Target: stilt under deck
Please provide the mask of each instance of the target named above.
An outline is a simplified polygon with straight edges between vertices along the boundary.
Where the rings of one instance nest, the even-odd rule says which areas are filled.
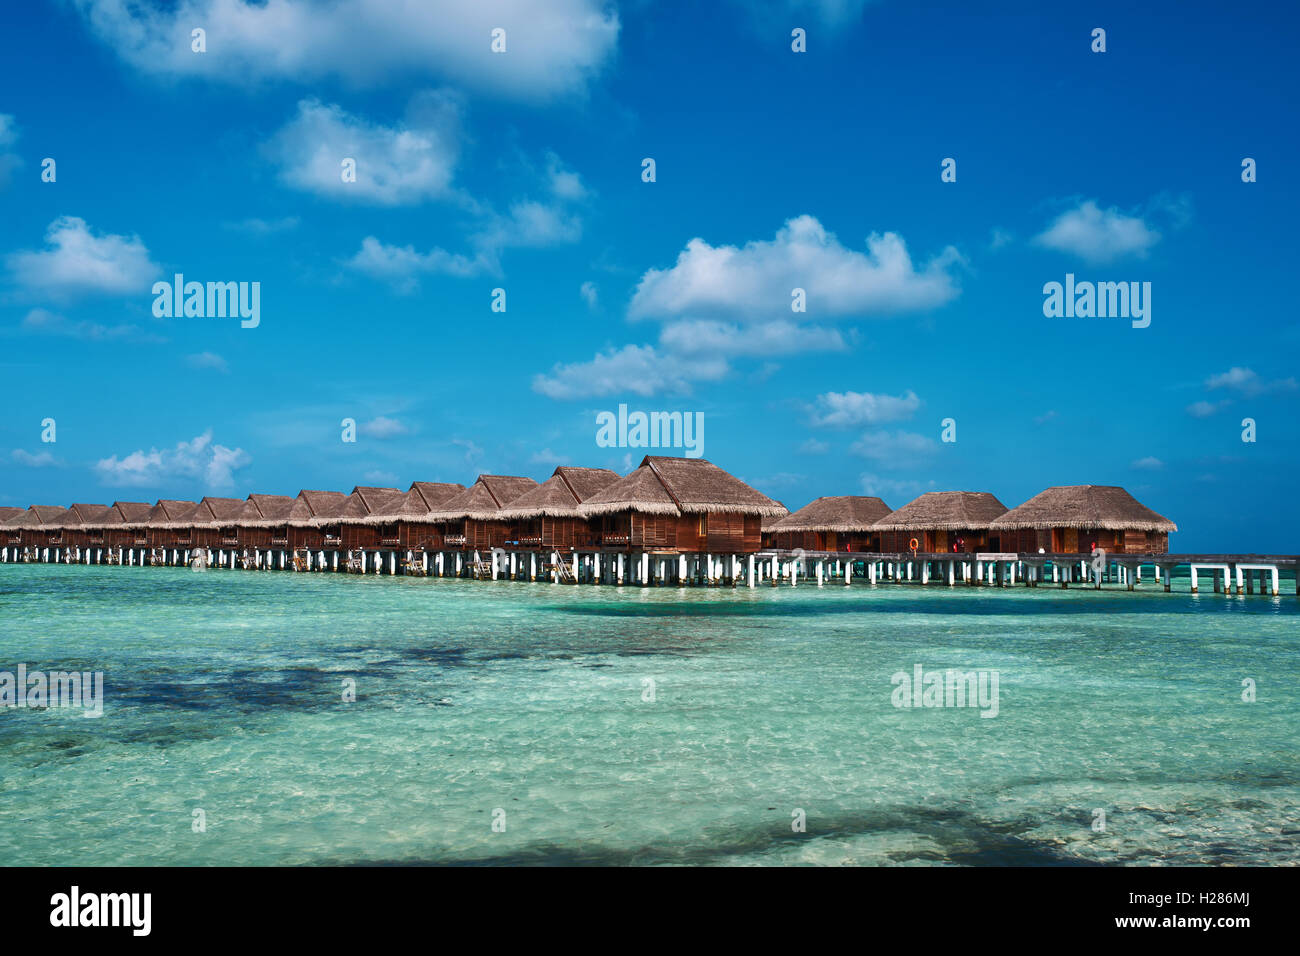
[[[1191,593],[1200,594],[1208,578],[1210,592],[1230,596],[1280,596],[1286,571],[1294,593],[1300,595],[1297,555],[1227,554],[1107,554],[1102,562],[1089,555],[1029,553],[884,553],[763,550],[755,553],[688,553],[620,548],[548,549],[532,547],[477,551],[452,548],[437,550],[386,548],[364,550],[212,547],[184,545],[135,546],[15,544],[0,545],[0,563],[42,563],[180,567],[472,578],[481,580],[653,587],[802,587],[909,585],[937,587],[1041,587],[1170,592],[1174,575],[1188,579]]]

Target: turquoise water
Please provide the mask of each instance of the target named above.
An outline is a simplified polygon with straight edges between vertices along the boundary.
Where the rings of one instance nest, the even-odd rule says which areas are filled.
[[[1297,863],[1300,855],[1300,604],[1288,580],[1283,597],[900,586],[701,591],[149,568],[0,565],[0,668],[103,670],[104,716],[87,720],[71,709],[0,709],[0,864],[104,864],[579,863],[842,864]],[[999,672],[999,715],[989,720],[974,709],[896,709],[890,675],[916,666]],[[1256,680],[1258,700],[1242,702],[1242,678]],[[356,680],[356,702],[343,702],[343,678]],[[806,833],[791,831],[794,811],[806,813]],[[1106,831],[1093,831],[1094,809],[1106,810]],[[203,810],[207,830],[193,832],[193,810]],[[504,810],[505,832],[493,831],[494,810]]]

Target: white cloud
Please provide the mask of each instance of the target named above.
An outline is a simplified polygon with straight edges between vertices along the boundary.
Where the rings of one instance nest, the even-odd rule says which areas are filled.
[[[1034,417],[1033,423],[1041,425],[1057,418],[1059,413],[1053,409]]]
[[[588,197],[588,191],[578,173],[567,168],[554,152],[547,152],[547,176],[551,191],[556,197],[568,201],[580,201]]]
[[[1216,403],[1200,400],[1187,406],[1187,411],[1190,416],[1197,418],[1204,418],[1211,417],[1223,408],[1231,404],[1231,400],[1226,400]]]
[[[550,375],[538,374],[531,383],[534,390],[555,399],[569,399],[587,396],[602,396],[625,393],[647,396],[660,392],[689,393],[692,382],[720,380],[730,371],[725,360],[716,358],[688,358],[658,351],[653,346],[628,345],[597,354],[591,361],[555,365]]]
[[[423,77],[438,77],[471,88],[533,101],[581,91],[615,54],[620,23],[616,11],[602,0],[476,0],[271,0],[262,4],[236,0],[182,0],[167,4],[126,0],[74,0],[94,34],[138,70],[163,77],[194,75],[247,84],[272,79],[311,83],[332,75],[359,86],[404,83]],[[207,53],[192,53],[190,31],[196,24],[205,28]],[[506,29],[506,53],[491,52],[492,29]]]
[[[158,274],[161,268],[150,260],[148,250],[138,236],[95,235],[81,218],[64,216],[54,220],[46,231],[46,250],[14,252],[7,257],[7,265],[14,281],[31,292],[48,296],[56,300],[70,299],[80,295],[137,293],[147,297],[151,282]]]
[[[570,460],[567,457],[559,455],[548,447],[534,454],[529,459],[531,463],[552,467],[564,464]]]
[[[60,461],[49,451],[43,451],[33,454],[21,449],[14,449],[11,454],[12,460],[17,464],[28,467],[50,467],[60,465]]]
[[[598,354],[590,361],[556,365],[550,375],[537,375],[532,388],[553,398],[630,393],[689,392],[694,382],[722,380],[729,372],[728,358],[782,356],[803,352],[845,350],[849,346],[840,330],[819,324],[822,320],[928,308],[948,301],[959,293],[950,271],[961,259],[951,247],[920,269],[914,267],[901,238],[892,233],[868,237],[866,253],[847,249],[811,215],[788,220],[772,240],[715,248],[699,238],[690,240],[671,269],[644,272],[628,310],[629,319],[665,319],[657,346],[630,344]],[[806,290],[810,322],[791,318],[791,294],[796,287]]]
[[[809,438],[799,446],[799,451],[804,454],[814,454],[818,455],[827,453],[830,448],[829,444],[814,438]]]
[[[566,196],[579,195],[569,186],[557,191],[552,177],[543,182],[542,187],[554,195],[546,200],[520,199],[510,205],[506,213],[499,213],[465,196],[458,197],[478,221],[469,239],[470,253],[451,252],[439,246],[422,253],[410,244],[402,246],[386,244],[373,235],[365,237],[358,252],[344,263],[349,268],[391,283],[401,292],[414,292],[422,275],[446,275],[464,278],[502,275],[501,258],[504,249],[525,247],[538,248],[577,242],[582,236],[582,219],[567,204]],[[560,161],[552,155],[552,167]]]
[[[1272,392],[1295,391],[1300,385],[1294,377],[1270,381],[1263,380],[1252,368],[1233,367],[1226,372],[1214,375],[1206,380],[1205,384],[1208,389],[1229,389],[1248,396],[1254,396]]]
[[[225,223],[226,228],[255,235],[267,235],[296,229],[300,223],[299,216],[289,216],[276,219],[248,218],[238,222]]]
[[[864,9],[873,0],[778,0],[774,2],[756,3],[751,0],[733,0],[750,17],[756,29],[761,29],[766,33],[783,26],[786,34],[794,26],[808,27],[813,24],[836,31],[851,26],[860,19]]]
[[[1132,468],[1140,470],[1161,470],[1164,466],[1164,462],[1158,458],[1153,456],[1147,456],[1136,460],[1131,463]]]
[[[1000,249],[1014,241],[1014,236],[1009,232],[999,227],[994,227],[991,231],[988,245],[989,251],[995,251]]]
[[[362,477],[364,481],[372,485],[385,486],[395,486],[398,481],[398,477],[393,473],[377,469],[365,472]]]
[[[1063,213],[1042,233],[1033,240],[1035,244],[1076,255],[1092,263],[1107,263],[1127,255],[1142,257],[1161,239],[1160,233],[1149,226],[1141,216],[1124,214],[1116,206],[1102,210],[1094,200],[1085,200],[1078,206]]]
[[[568,212],[558,203],[546,203],[534,200],[521,200],[511,205],[507,215],[492,217],[486,226],[475,235],[474,241],[481,249],[498,250],[510,247],[541,247],[576,242],[582,235],[581,219]]]
[[[479,460],[483,457],[484,452],[483,448],[471,440],[461,439],[452,439],[451,444],[463,448],[465,452],[464,457],[466,462],[472,464]]]
[[[840,427],[900,421],[911,418],[921,405],[921,401],[914,391],[908,390],[905,394],[898,396],[883,394],[848,392],[841,393],[829,392],[817,396],[814,407],[809,408],[812,425],[820,427]]]
[[[863,494],[878,497],[897,508],[923,493],[937,488],[937,483],[933,480],[926,482],[910,479],[891,479],[864,472],[859,479]]]
[[[223,373],[229,373],[229,366],[225,359],[217,354],[209,351],[205,351],[200,353],[192,354],[186,357],[188,363],[193,367],[201,369],[209,369]]]
[[[952,247],[917,270],[902,238],[893,232],[868,236],[866,253],[846,248],[812,216],[804,215],[788,220],[771,241],[752,241],[743,246],[712,246],[699,237],[689,241],[670,270],[650,269],[643,275],[629,307],[629,318],[711,317],[762,321],[791,316],[792,290],[800,287],[807,292],[807,318],[850,317],[921,310],[940,306],[959,295],[950,269],[962,260]]]
[[[786,355],[814,351],[843,351],[848,347],[838,330],[780,320],[744,325],[707,319],[678,321],[665,325],[660,334],[660,345],[681,355],[696,355],[710,353],[718,355],[748,356]]]
[[[581,298],[587,305],[589,309],[594,310],[598,307],[598,291],[594,282],[590,281],[584,281],[579,290]]]
[[[937,444],[933,439],[919,434],[900,430],[895,432],[884,431],[864,433],[849,449],[851,453],[877,462],[884,467],[896,468],[914,465],[925,459],[935,451]]]
[[[480,250],[473,258],[434,247],[427,253],[419,253],[409,244],[401,247],[385,244],[375,237],[367,236],[362,240],[361,247],[345,264],[349,267],[372,277],[392,282],[402,292],[413,292],[418,285],[418,276],[426,274],[447,275],[465,278],[489,274],[499,274],[500,268],[495,258]]]
[[[211,430],[189,441],[181,441],[172,449],[137,450],[120,458],[115,455],[98,461],[94,467],[104,484],[114,486],[145,487],[157,486],[181,480],[199,480],[206,489],[224,489],[233,485],[233,472],[251,463],[251,456],[240,448],[233,449],[213,443]]]
[[[312,98],[299,102],[297,115],[265,146],[269,156],[279,164],[283,181],[295,188],[336,199],[358,201],[387,206],[413,204],[428,200],[454,198],[452,182],[460,148],[460,105],[452,94],[430,90],[414,98],[405,121],[392,127],[375,124]],[[341,163],[347,158],[355,161],[355,181],[344,182]]]
[[[741,478],[748,484],[759,489],[767,489],[774,496],[786,490],[803,485],[809,480],[807,475],[789,472],[779,472],[765,477],[749,478]]]
[[[7,186],[13,172],[22,165],[22,159],[12,149],[18,138],[17,129],[13,115],[0,113],[0,188]]]
[[[136,325],[128,324],[108,326],[88,321],[72,321],[60,314],[41,308],[36,308],[29,311],[20,324],[23,331],[34,334],[56,335],[91,341],[130,341],[156,343],[167,341],[162,337],[145,331]]]
[[[396,419],[382,415],[360,425],[359,429],[363,435],[382,440],[397,437],[408,434],[409,430],[406,425]]]

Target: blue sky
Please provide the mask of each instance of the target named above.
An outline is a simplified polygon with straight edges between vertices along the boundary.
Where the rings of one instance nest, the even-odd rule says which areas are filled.
[[[618,408],[704,413],[704,455],[795,509],[822,494],[877,493],[895,508],[927,489],[990,490],[1012,507],[1050,484],[1119,484],[1180,525],[1174,550],[1296,551],[1297,321],[1291,275],[1296,256],[1294,7],[1248,17],[1201,3],[1004,3],[994,12],[948,2],[605,3],[597,1],[426,3],[412,20],[397,0],[166,3],[72,0],[6,9],[0,39],[0,346],[7,401],[0,421],[1,503],[135,500],[448,480],[470,482],[480,471],[546,477],[561,462],[630,469],[645,451],[597,446],[596,413]],[[187,280],[260,283],[260,320],[154,316],[153,284],[180,272]],[[1151,283],[1150,327],[1121,318],[1046,318],[1043,285],[1081,280]],[[191,28],[205,29],[206,53],[191,50]],[[341,440],[343,418],[358,422],[357,442]],[[341,181],[342,159],[356,159],[356,182]],[[1245,157],[1257,161],[1257,182],[1241,181]],[[941,181],[943,159],[956,159],[956,182]],[[493,28],[505,29],[505,53],[491,52]],[[806,312],[791,311],[793,288],[805,289]],[[1256,421],[1256,442],[1242,442],[1243,418]],[[806,31],[806,53],[791,50],[793,29]],[[1096,27],[1106,30],[1106,52],[1091,51]],[[956,420],[956,442],[941,440],[945,418]],[[42,182],[43,159],[55,159],[55,182]],[[643,159],[655,159],[655,182],[642,181]],[[54,419],[56,442],[42,442],[43,420]]]

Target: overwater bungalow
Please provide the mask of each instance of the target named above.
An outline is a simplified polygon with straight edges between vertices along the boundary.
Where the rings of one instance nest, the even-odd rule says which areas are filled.
[[[1120,486],[1052,486],[991,522],[991,531],[1000,537],[1002,549],[1028,553],[1039,551],[1058,554],[1089,554],[1099,548],[1111,554],[1136,553],[1168,554],[1168,534],[1178,529],[1173,522],[1143,505]]]
[[[50,545],[70,548],[75,556],[89,544],[92,530],[88,524],[103,516],[108,506],[101,504],[74,503],[51,522]],[[102,536],[96,535],[99,539],[98,543],[102,543]],[[53,540],[57,534],[59,540]]]
[[[311,555],[337,550],[342,546],[339,525],[317,521],[334,511],[349,495],[341,492],[303,489],[296,497],[287,517],[289,548],[297,560],[309,561]]]
[[[194,515],[197,508],[197,502],[175,499],[160,499],[150,510],[142,523],[128,526],[127,547],[169,550],[185,550],[204,543],[200,536],[196,536]]]
[[[489,551],[493,548],[504,548],[509,541],[511,532],[510,524],[501,518],[500,511],[527,492],[539,486],[532,478],[513,476],[480,475],[473,485],[449,499],[430,515],[430,519],[445,525],[444,540],[446,547],[476,551]]]
[[[292,496],[261,494],[248,495],[236,519],[242,546],[257,552],[272,551],[287,552],[289,545],[288,521],[296,501]]]
[[[500,517],[510,522],[513,529],[508,539],[513,547],[524,549],[536,548],[568,550],[593,547],[595,540],[587,520],[579,510],[580,504],[621,478],[618,473],[609,469],[568,466],[558,466],[548,480],[521,495],[500,511]]]
[[[386,497],[382,502],[376,502],[375,509],[359,523],[378,526],[378,547],[411,553],[437,551],[443,547],[443,526],[432,519],[433,513],[466,489],[463,484],[444,482],[414,482],[406,492]]]
[[[194,532],[194,545],[218,552],[218,562],[222,561],[226,552],[232,552],[241,547],[241,536],[238,521],[245,503],[245,499],[207,496],[198,502],[192,511],[181,519],[181,523],[192,528]]]
[[[68,509],[58,506],[33,505],[21,513],[9,519],[6,524],[9,547],[17,549],[18,554],[28,551],[33,558],[47,555],[51,544],[51,535],[61,535],[61,530],[53,527],[54,521]]]
[[[870,552],[879,552],[879,532],[872,529],[875,523],[891,513],[891,509],[879,497],[863,496],[830,496],[817,499],[795,512],[777,520],[764,532],[764,545],[783,550]]]
[[[373,486],[355,486],[349,494],[316,520],[322,526],[338,526],[341,549],[348,552],[379,549],[382,540],[388,543],[384,547],[396,547],[395,528],[368,521],[372,515],[379,515],[394,508],[404,494],[396,488]]]
[[[761,546],[761,521],[764,516],[783,516],[789,513],[782,505],[703,458],[646,456],[636,470],[602,489],[580,505],[580,513],[587,517],[601,547],[680,553],[724,553],[732,555],[758,551]]]
[[[996,518],[1006,513],[1007,509],[993,494],[985,492],[952,491],[948,492],[927,492],[876,522],[872,528],[880,535],[879,550],[886,553],[901,553],[913,550],[912,541],[916,541],[915,550],[924,553],[970,553],[1002,550],[1000,537],[989,529]]]
[[[23,536],[23,529],[26,523],[23,519],[30,509],[18,507],[6,506],[3,515],[0,519],[0,532],[6,553],[6,560],[13,560],[9,552],[16,552],[21,553],[21,548]]]
[[[119,501],[108,507],[99,520],[103,521],[104,541],[104,548],[111,556],[116,551],[116,559],[121,560],[123,550],[133,546],[137,535],[143,533],[154,506],[146,502],[125,502]],[[194,503],[189,503],[191,510]]]

